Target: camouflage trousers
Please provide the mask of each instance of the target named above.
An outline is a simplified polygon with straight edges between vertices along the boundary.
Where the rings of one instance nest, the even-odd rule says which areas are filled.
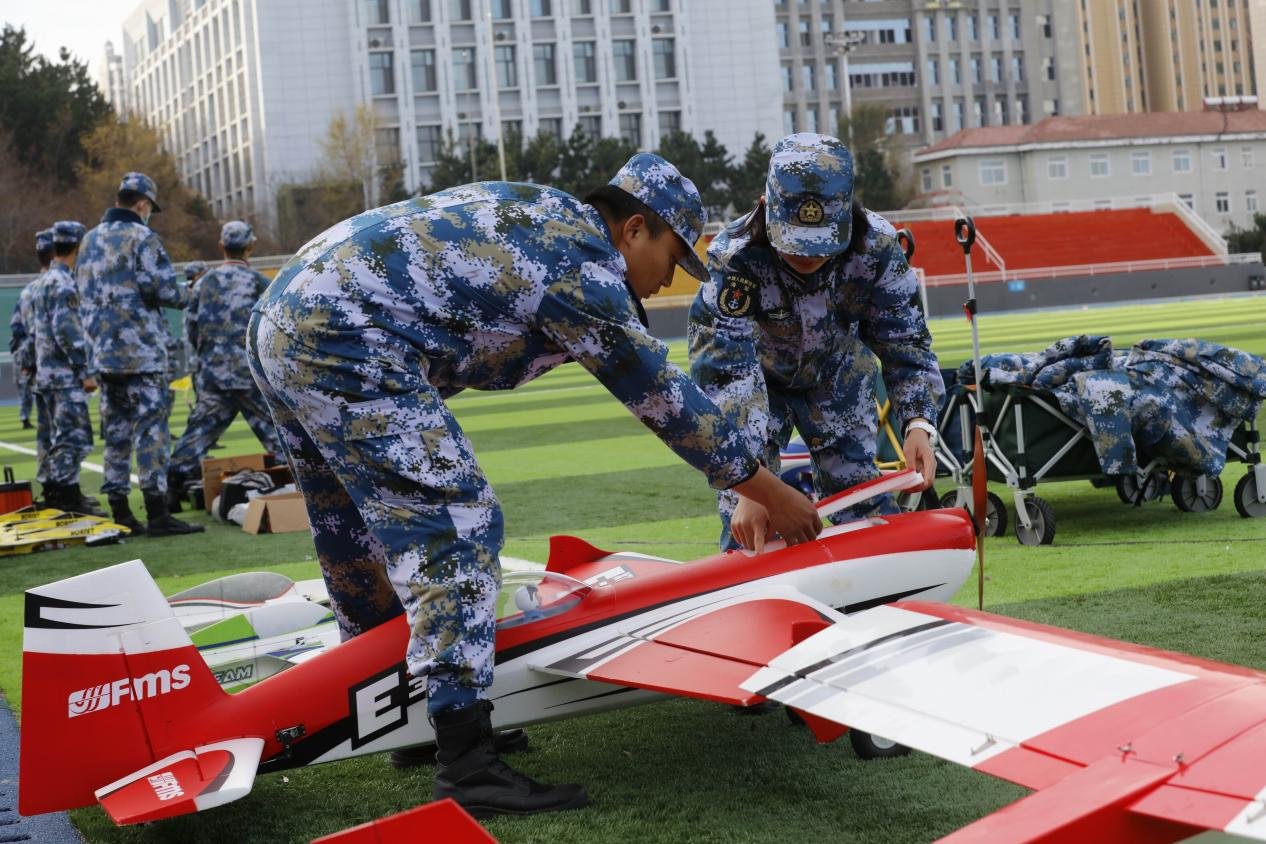
[[[109,496],[126,496],[130,488],[130,473],[132,452],[135,447],[140,489],[146,494],[165,493],[170,448],[168,387],[164,375],[159,373],[139,374],[105,374],[101,375],[101,418],[104,447],[103,459],[105,479],[100,492]]]
[[[802,391],[784,391],[771,387],[767,390],[770,421],[763,463],[777,475],[781,467],[778,453],[789,444],[793,428],[801,434],[810,453],[814,488],[819,498],[826,497],[873,478],[880,474],[876,464],[878,421],[875,402],[874,382],[878,369],[872,354],[857,342],[851,354],[840,362],[833,382]],[[898,508],[892,495],[886,494],[833,515],[829,520],[838,524],[882,513],[897,513]],[[728,551],[738,547],[730,532],[730,520],[737,502],[737,494],[729,490],[718,493],[718,509],[722,524],[720,547]]]
[[[404,660],[412,677],[427,676],[429,707],[433,713],[447,700],[480,697],[492,683],[495,633],[495,604],[500,585],[499,553],[504,540],[501,509],[473,455],[469,442],[437,391],[419,373],[411,374],[409,392],[384,388],[381,374],[367,372],[365,364],[328,357],[279,331],[268,319],[255,315],[248,336],[252,370],[278,426],[280,440],[305,499],[320,564],[344,638],[354,636],[398,614],[402,605],[411,633]]]
[[[52,443],[53,419],[53,410],[42,392],[33,392],[36,415],[36,480],[42,485],[48,476],[48,456]]]
[[[258,387],[244,390],[220,390],[205,384],[198,387],[196,403],[188,418],[186,428],[175,445],[170,461],[171,472],[189,475],[195,471],[210,448],[228,428],[236,416],[240,412],[265,450],[272,453],[279,453],[276,427]]]
[[[33,405],[34,393],[30,377],[19,376],[16,383],[19,400],[19,409],[20,421],[25,424],[30,421]]]
[[[86,393],[82,388],[48,389],[42,393],[44,407],[51,420],[51,440],[46,457],[46,481],[66,485],[79,483],[80,464],[92,450],[93,438]]]

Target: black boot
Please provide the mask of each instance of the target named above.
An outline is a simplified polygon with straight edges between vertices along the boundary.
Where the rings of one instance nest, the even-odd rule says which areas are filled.
[[[83,494],[78,483],[63,486],[64,498],[67,504],[67,509],[77,513],[99,517],[105,517],[106,513],[100,507],[95,498]]]
[[[433,765],[436,761],[436,744],[410,746],[391,751],[389,761],[392,767],[401,770],[416,766]],[[527,751],[530,745],[528,735],[521,729],[510,730],[495,732],[493,738],[493,750],[498,755],[505,755]]]
[[[125,495],[110,495],[108,499],[112,515],[112,521],[129,529],[133,535],[143,535],[146,531],[145,526],[136,518],[130,508],[129,498]]]
[[[186,474],[170,469],[167,475],[167,500],[169,513],[182,513],[182,503]]]
[[[481,700],[471,706],[442,713],[434,718],[437,749],[433,799],[452,798],[474,817],[481,818],[504,814],[519,815],[579,808],[589,803],[584,787],[575,784],[545,785],[517,772],[500,760],[494,748],[490,716],[492,702]]]
[[[65,498],[65,486],[50,480],[46,480],[42,485],[43,506],[48,509],[61,510],[69,509],[68,505]]]
[[[185,523],[172,517],[168,511],[166,493],[145,493],[144,498],[148,519],[146,530],[147,535],[151,537],[157,537],[198,533],[204,532],[205,526]]]
[[[31,423],[29,419],[22,419],[22,429],[31,429],[36,426]]]

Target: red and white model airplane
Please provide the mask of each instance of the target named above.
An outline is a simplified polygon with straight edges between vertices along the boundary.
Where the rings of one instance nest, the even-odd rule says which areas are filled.
[[[907,597],[942,601],[954,593],[970,571],[975,543],[971,521],[962,509],[903,514],[827,529],[816,542],[754,555],[736,551],[683,565],[634,553],[608,554],[574,538],[556,537],[546,571],[506,575],[498,630],[494,720],[503,728],[644,702],[663,693],[743,705],[774,699],[798,710],[820,741],[834,739],[851,726],[1041,790],[955,835],[983,840],[1177,840],[1201,829],[1219,829],[1266,841],[1266,675],[933,603],[884,604]],[[432,741],[421,683],[408,678],[400,658],[407,633],[403,619],[391,622],[233,696],[221,690],[142,564],[135,561],[27,591],[19,810],[31,814],[100,803],[116,822],[132,824],[210,808],[248,794],[257,771],[272,771]],[[911,472],[872,483],[871,492],[911,482]],[[865,489],[823,501],[824,509],[853,503]]]

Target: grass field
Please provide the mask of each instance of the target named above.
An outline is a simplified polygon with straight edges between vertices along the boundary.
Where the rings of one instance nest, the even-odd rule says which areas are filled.
[[[537,778],[584,782],[595,804],[587,810],[531,819],[492,821],[487,828],[503,842],[675,841],[714,842],[809,840],[929,841],[1022,796],[1023,790],[918,754],[886,762],[859,763],[845,741],[821,748],[779,714],[751,717],[706,703],[674,701],[531,729],[534,751],[515,759],[521,769]],[[1135,508],[1120,504],[1114,491],[1079,482],[1044,484],[1040,492],[1054,507],[1059,529],[1054,547],[1019,547],[1011,533],[988,544],[986,607],[992,611],[1266,669],[1266,520],[1241,520],[1228,499],[1244,468],[1234,464],[1226,471],[1227,501],[1213,514],[1182,514],[1167,500]],[[714,550],[717,524],[708,488],[584,373],[571,364],[513,393],[460,395],[451,402],[505,507],[508,554],[543,561],[551,533],[575,533],[599,545],[692,560]],[[429,800],[432,772],[395,773],[380,755],[258,778],[251,796],[218,810],[140,828],[116,829],[96,808],[74,812],[74,820],[92,842],[302,841]],[[318,576],[308,535],[248,536],[233,526],[210,524],[204,537],[131,541],[124,546],[68,550],[7,559],[0,567],[0,686],[16,708],[20,689],[22,589],[139,555],[167,593],[228,572],[268,567],[297,578]],[[1120,349],[1144,337],[1197,336],[1266,355],[1266,296],[982,317],[984,351],[1033,351],[1072,333],[1110,333]],[[965,320],[939,320],[931,326],[942,365],[956,365],[970,354],[970,334]],[[0,409],[0,441],[30,445],[32,438],[18,426],[16,408]],[[248,429],[240,421],[224,439],[225,455],[258,450]],[[15,454],[5,459],[22,478],[33,475],[31,459]],[[956,600],[974,606],[974,578]],[[85,471],[85,488],[95,491],[99,478]],[[185,410],[181,406],[172,428],[183,430]],[[674,360],[684,362],[684,343],[675,343]]]

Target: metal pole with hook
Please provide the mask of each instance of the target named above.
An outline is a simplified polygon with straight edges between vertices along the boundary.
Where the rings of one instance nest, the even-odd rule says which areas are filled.
[[[978,310],[972,267],[971,250],[976,240],[975,223],[969,215],[955,219],[955,239],[964,251],[968,289],[968,299],[964,304],[964,310],[971,326],[974,376],[976,399],[976,418],[972,466],[972,512],[977,534],[978,584],[978,607],[983,610],[984,582],[984,544],[988,508],[987,493],[986,443],[989,436],[989,428],[982,387],[982,374],[977,316]]]

